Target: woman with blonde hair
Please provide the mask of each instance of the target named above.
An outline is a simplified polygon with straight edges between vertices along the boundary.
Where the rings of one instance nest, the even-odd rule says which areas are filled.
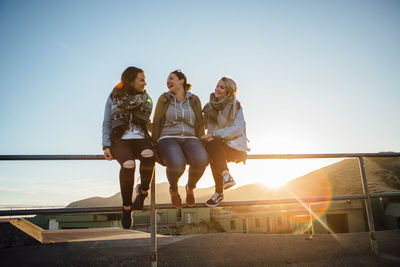
[[[158,99],[153,120],[153,125],[152,138],[157,147],[157,151],[161,161],[166,164],[166,172],[170,187],[171,202],[177,208],[182,208],[182,201],[178,191],[178,181],[185,170],[186,163],[190,164],[188,182],[186,186],[186,205],[190,207],[195,205],[194,190],[198,181],[203,174],[208,162],[207,153],[202,144],[199,138],[204,135],[204,121],[200,99],[189,91],[191,89],[191,85],[187,83],[187,77],[179,70],[175,70],[169,74],[167,81],[168,92],[162,94]]]
[[[209,158],[212,172],[215,183],[215,193],[206,203],[207,206],[212,207],[218,206],[223,199],[223,191],[235,185],[235,182],[230,173],[227,163],[232,161],[237,162],[246,162],[248,148],[247,144],[246,129],[242,106],[236,98],[238,87],[234,80],[223,76],[215,88],[215,92],[210,94],[210,101],[204,107],[203,112],[208,128],[207,134],[201,137],[204,142]]]

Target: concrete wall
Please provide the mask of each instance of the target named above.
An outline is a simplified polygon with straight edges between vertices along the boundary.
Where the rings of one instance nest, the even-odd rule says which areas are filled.
[[[49,229],[50,222],[54,227],[58,222],[58,229],[69,229],[92,228],[117,227],[120,227],[120,215],[116,214],[112,215],[92,214],[74,214],[72,215],[39,215],[28,219],[33,223],[44,229]]]
[[[185,223],[189,224],[190,223],[198,224],[201,222],[210,222],[210,208],[183,208],[179,215],[179,210],[173,209],[157,210],[157,219],[158,223],[162,224],[166,224]]]
[[[349,202],[344,201],[338,202],[332,202],[324,213],[324,214],[319,217],[319,220],[313,220],[314,233],[319,234],[325,234],[330,232],[325,226],[328,226],[329,222],[328,223],[327,215],[337,215],[342,216],[347,219],[347,232],[361,232],[367,230],[366,225],[366,221],[364,215],[364,211],[363,207],[362,200],[353,200]],[[311,205],[312,210],[318,210],[318,205]]]
[[[208,208],[184,208],[186,209],[182,209],[182,213],[181,222],[184,223],[188,224],[193,223],[198,224],[201,222],[210,222],[210,209]]]
[[[385,227],[387,229],[396,229],[400,228],[400,202],[389,202],[385,210],[385,217],[384,215]]]
[[[226,232],[269,233],[301,233],[308,223],[307,216],[307,212],[303,210],[296,209],[295,205],[281,206],[237,209],[223,208],[209,209],[211,208],[185,208],[180,211],[173,209],[157,210],[157,221],[159,225],[190,224],[198,224],[202,222],[210,222],[214,220],[219,223]],[[358,232],[367,230],[362,200],[347,201],[337,201],[330,203],[325,212],[319,218],[322,222],[322,224],[316,220],[313,221],[314,233],[326,233],[330,232],[322,225],[328,225],[327,215],[333,215],[337,214],[347,220],[347,232]],[[60,229],[71,228],[120,227],[120,214],[78,214],[80,215],[36,216],[30,220],[44,229],[48,229],[50,219],[53,218],[57,221]],[[134,220],[136,225],[142,225],[149,224],[150,220],[150,214],[147,210],[146,212],[134,212]],[[393,221],[388,220],[388,225],[396,225],[398,218],[391,215],[394,209],[394,214],[400,213],[400,203],[392,204],[393,208],[387,209],[387,217]],[[318,212],[324,205],[323,203],[310,205],[313,211]],[[297,216],[303,216],[303,222],[297,222],[293,218]],[[392,226],[392,229],[397,227]]]
[[[215,220],[218,221],[226,232],[235,232],[258,233],[293,233],[298,228],[301,223],[297,223],[293,221],[291,216],[283,216],[282,214],[278,213],[273,214],[269,213],[261,213],[256,215],[242,214],[234,214],[228,218],[228,216],[220,218],[217,217]]]

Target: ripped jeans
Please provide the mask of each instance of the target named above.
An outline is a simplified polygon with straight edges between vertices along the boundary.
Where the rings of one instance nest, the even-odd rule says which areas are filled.
[[[155,161],[154,152],[151,144],[148,139],[126,139],[128,140],[119,139],[119,140],[111,142],[111,153],[113,157],[118,161],[121,166],[120,173],[119,175],[121,192],[124,207],[125,206],[130,206],[132,203],[132,198],[134,183],[135,165],[133,165],[133,168],[128,168],[124,167],[123,163],[129,160],[134,160],[138,159],[140,162],[140,166],[141,190],[148,191],[150,183],[152,178]],[[153,156],[147,157],[142,156],[142,151],[147,149],[153,150]]]

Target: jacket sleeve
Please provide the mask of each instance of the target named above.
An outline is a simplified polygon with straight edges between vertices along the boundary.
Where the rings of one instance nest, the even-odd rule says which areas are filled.
[[[211,133],[214,134],[215,128],[215,126],[209,122],[208,122],[206,126],[207,126],[207,133]]]
[[[203,136],[205,134],[206,122],[202,112],[202,107],[200,99],[197,96],[197,102],[196,100],[197,106],[198,111],[199,109],[200,121],[200,130],[199,137]]]
[[[151,136],[154,143],[156,143],[159,137],[160,133],[161,115],[163,103],[163,95],[161,95],[158,99],[154,113],[152,128],[152,136]]]
[[[207,134],[211,133],[213,134],[215,130],[215,127],[211,122],[206,112],[205,111],[207,107],[208,104],[206,104],[203,108],[202,112],[204,120],[204,125],[206,130],[207,128]]]
[[[153,124],[150,119],[149,119],[147,123],[147,129],[151,134],[153,131]]]
[[[112,102],[110,97],[108,97],[105,106],[104,116],[102,128],[102,147],[109,146],[111,145],[111,134],[112,130],[111,123],[111,110]]]
[[[223,139],[229,140],[234,139],[242,134],[245,128],[246,123],[245,122],[242,108],[240,108],[232,125],[221,129],[215,130],[213,134],[216,137]]]

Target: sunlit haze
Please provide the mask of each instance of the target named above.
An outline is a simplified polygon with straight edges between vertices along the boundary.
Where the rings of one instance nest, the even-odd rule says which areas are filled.
[[[149,1],[20,1],[2,0],[0,4],[0,45],[1,113],[0,154],[102,154],[101,131],[105,101],[112,89],[119,81],[123,70],[130,65],[142,68],[146,74],[147,90],[154,102],[167,90],[166,83],[168,73],[179,68],[187,75],[193,93],[199,96],[204,106],[222,75],[232,77],[239,86],[238,97],[243,107],[252,154],[299,153],[330,153],[400,151],[399,124],[400,104],[400,1]],[[102,161],[4,162],[0,163],[0,205],[64,205],[80,199],[97,196],[107,197],[119,192],[118,163]],[[287,182],[338,160],[308,159],[304,160],[248,160],[246,164],[229,164],[230,170],[237,183],[236,187],[251,183],[258,183],[271,188],[279,187]],[[197,187],[213,187],[214,183],[209,167]],[[157,183],[166,182],[165,168],[156,165]],[[184,186],[188,176],[186,172],[179,184]]]

